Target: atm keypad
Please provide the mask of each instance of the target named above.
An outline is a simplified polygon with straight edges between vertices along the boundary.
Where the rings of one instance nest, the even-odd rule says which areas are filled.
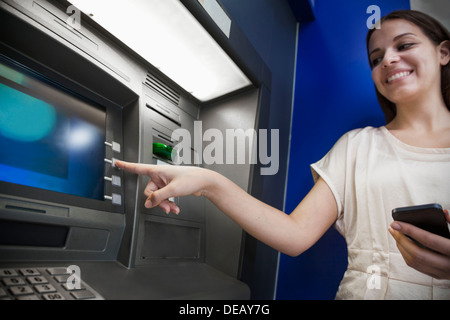
[[[100,300],[104,298],[102,296],[80,279],[80,286],[69,285],[70,275],[66,268],[56,267],[58,268],[6,268],[0,269],[0,300],[79,300],[83,299]]]

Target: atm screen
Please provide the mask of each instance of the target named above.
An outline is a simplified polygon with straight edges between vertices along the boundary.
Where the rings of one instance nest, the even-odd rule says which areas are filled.
[[[106,117],[105,111],[82,100],[62,88],[23,68],[0,62],[0,181],[99,200],[103,200],[104,194],[105,121]]]

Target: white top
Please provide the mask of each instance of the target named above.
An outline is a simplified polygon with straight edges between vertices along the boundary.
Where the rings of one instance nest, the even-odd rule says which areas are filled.
[[[341,282],[336,298],[341,299],[450,299],[450,281],[434,279],[407,266],[397,248],[395,241],[387,230],[392,222],[392,208],[433,203],[439,203],[445,209],[450,209],[450,148],[421,148],[405,144],[394,136],[384,127],[376,128],[368,127],[351,131],[342,136],[325,157],[311,166],[315,180],[322,177],[334,194],[338,208],[338,218],[335,225],[337,229],[346,239],[348,250],[348,267]]]

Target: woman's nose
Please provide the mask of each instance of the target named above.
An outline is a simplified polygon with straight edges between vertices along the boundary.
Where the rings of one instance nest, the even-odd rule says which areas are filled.
[[[387,67],[392,64],[398,62],[400,58],[398,54],[394,52],[390,52],[390,51],[385,53],[383,61],[383,67]]]

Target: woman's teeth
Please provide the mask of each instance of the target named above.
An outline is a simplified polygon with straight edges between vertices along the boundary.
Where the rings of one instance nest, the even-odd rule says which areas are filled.
[[[402,72],[395,74],[387,79],[387,83],[389,83],[397,79],[408,76],[411,74],[411,71],[404,71],[406,72]]]

